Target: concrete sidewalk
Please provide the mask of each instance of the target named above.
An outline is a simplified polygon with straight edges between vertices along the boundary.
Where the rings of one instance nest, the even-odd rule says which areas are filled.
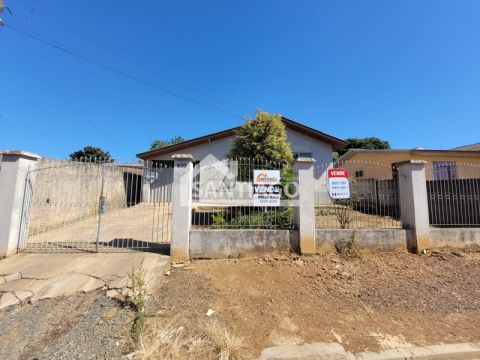
[[[277,346],[264,349],[258,360],[433,360],[437,359],[460,360],[471,360],[480,359],[480,344],[465,343],[457,344],[448,344],[428,346],[418,346],[406,348],[399,348],[383,350],[376,352],[365,352],[354,354],[345,350],[339,343],[311,343],[310,344]]]
[[[17,254],[0,261],[0,309],[28,301],[34,302],[41,299],[74,294],[78,292],[86,292],[100,289],[109,290],[109,295],[113,296],[118,292],[125,292],[130,286],[128,275],[134,267],[142,266],[146,273],[147,293],[151,293],[159,284],[170,265],[170,257],[152,253],[130,251],[122,253],[96,253],[80,254],[76,253],[66,254],[62,253],[36,254]]]

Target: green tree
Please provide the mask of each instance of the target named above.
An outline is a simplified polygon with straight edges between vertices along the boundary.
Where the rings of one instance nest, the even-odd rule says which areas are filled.
[[[111,162],[112,160],[110,155],[108,151],[105,151],[97,147],[90,146],[86,146],[82,149],[74,152],[69,155],[71,160],[77,160],[101,162]]]
[[[345,139],[349,144],[345,148],[338,151],[338,155],[341,156],[345,154],[348,150],[353,149],[368,149],[372,150],[385,149],[391,149],[390,145],[388,141],[382,140],[376,137],[367,137],[365,138],[349,138]],[[335,153],[334,156],[335,159]]]
[[[281,114],[270,114],[261,110],[257,110],[256,116],[253,120],[247,117],[246,123],[236,131],[232,147],[228,155],[229,158],[239,158],[262,159],[268,161],[283,163],[291,163],[293,160],[293,154],[290,145],[287,141],[285,126],[281,120]]]
[[[164,147],[176,144],[181,143],[185,141],[183,137],[179,136],[175,136],[168,140],[164,140],[158,139],[153,141],[151,145],[150,149],[153,150],[159,149]]]

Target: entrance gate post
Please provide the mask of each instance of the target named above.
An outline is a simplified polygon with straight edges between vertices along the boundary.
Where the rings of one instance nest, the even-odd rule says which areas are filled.
[[[172,262],[182,262],[189,260],[189,238],[191,226],[192,208],[192,192],[193,170],[193,156],[189,154],[175,154],[171,157],[174,161],[174,172],[172,188],[172,212],[171,247],[170,253]]]
[[[36,154],[20,151],[4,151],[0,153],[2,160],[0,167],[0,256],[7,256],[16,252],[20,244],[25,244],[21,236],[27,236],[20,231],[22,219],[27,172],[35,168],[37,160],[42,158]]]
[[[314,178],[314,164],[315,160],[312,158],[302,158],[298,157],[294,164],[294,169],[298,179],[298,195],[297,200],[298,202],[295,206],[295,222],[298,228],[299,240],[299,246],[301,254],[312,254],[316,253],[315,230],[315,208],[314,191],[315,187]]]

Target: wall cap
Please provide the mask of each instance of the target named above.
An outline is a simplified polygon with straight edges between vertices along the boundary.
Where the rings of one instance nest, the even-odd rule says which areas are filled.
[[[194,161],[194,159],[193,155],[189,154],[174,154],[170,157],[174,160],[185,160]]]
[[[412,164],[427,164],[428,162],[424,160],[404,160],[406,161],[402,161],[395,164],[396,165]]]
[[[4,156],[16,156],[38,160],[42,158],[41,156],[34,153],[29,152],[20,150],[2,150],[1,152],[0,150],[0,155]]]
[[[295,162],[302,163],[313,163],[317,161],[312,157],[297,157],[299,158],[295,159]]]

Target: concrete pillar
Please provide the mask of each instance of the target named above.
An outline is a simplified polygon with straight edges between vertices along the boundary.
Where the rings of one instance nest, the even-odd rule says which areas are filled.
[[[294,170],[298,180],[298,191],[297,204],[295,204],[295,222],[298,228],[299,236],[299,249],[302,254],[312,254],[316,253],[315,233],[315,215],[314,192],[315,188],[314,175],[314,164],[315,160],[312,158],[297,158],[294,164]]]
[[[7,256],[17,251],[20,238],[20,227],[22,216],[23,202],[25,190],[27,172],[35,168],[37,160],[42,158],[36,154],[20,151],[2,151],[0,154],[2,158],[0,165],[0,256]]]
[[[193,157],[189,154],[175,154],[171,157],[174,161],[174,169],[172,195],[172,204],[173,212],[172,216],[171,245],[171,262],[178,262],[187,261],[189,258],[189,239],[191,226],[192,208],[192,190],[193,168]]]
[[[400,210],[402,223],[404,228],[413,230],[412,241],[408,246],[410,251],[419,252],[430,247],[430,232],[428,206],[425,171],[425,161],[421,160],[409,160],[398,164],[400,203]]]

